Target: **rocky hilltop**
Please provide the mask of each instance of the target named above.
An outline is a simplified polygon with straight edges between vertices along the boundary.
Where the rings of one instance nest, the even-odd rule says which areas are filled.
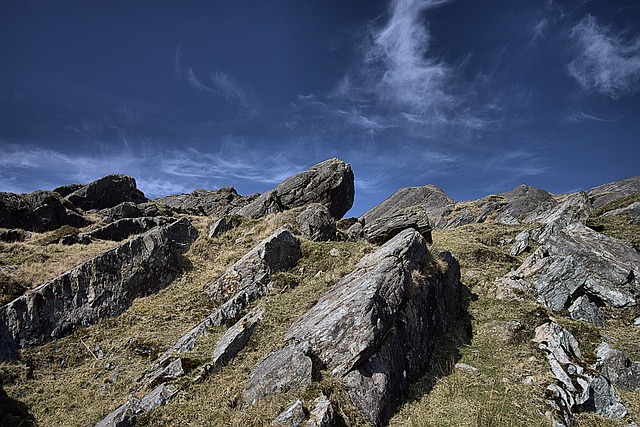
[[[640,176],[571,194],[556,195],[525,185],[473,201],[455,201],[436,185],[402,188],[358,218],[344,218],[354,201],[354,175],[349,165],[333,158],[289,178],[265,194],[241,196],[231,187],[173,195],[150,201],[130,177],[114,174],[88,184],[77,184],[26,194],[0,193],[0,342],[0,424],[4,426],[152,426],[198,425],[243,426],[418,426],[422,425],[517,426],[637,425],[640,414]]]

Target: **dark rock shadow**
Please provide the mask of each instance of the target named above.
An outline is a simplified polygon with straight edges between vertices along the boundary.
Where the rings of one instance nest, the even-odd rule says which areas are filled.
[[[466,285],[461,284],[461,291],[460,295],[461,309],[460,314],[458,318],[451,327],[448,332],[437,338],[435,348],[425,372],[419,379],[411,384],[404,393],[399,404],[393,414],[397,413],[406,404],[418,401],[423,396],[431,392],[439,379],[448,376],[453,372],[455,364],[460,360],[461,356],[460,349],[470,344],[473,336],[472,322],[473,316],[469,313],[468,309],[470,302],[478,299],[477,295],[472,293]]]
[[[4,427],[32,427],[37,426],[35,419],[29,410],[29,407],[24,403],[9,397],[3,387],[0,379],[0,425]]]

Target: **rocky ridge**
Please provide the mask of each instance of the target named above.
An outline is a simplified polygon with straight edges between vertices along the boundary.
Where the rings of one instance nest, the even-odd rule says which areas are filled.
[[[523,425],[633,425],[639,418],[640,351],[633,344],[640,341],[638,232],[636,177],[563,197],[525,186],[470,202],[456,202],[435,186],[403,188],[356,220],[338,221],[353,203],[353,174],[349,166],[333,158],[289,179],[262,196],[241,197],[231,187],[205,191],[149,202],[128,177],[110,176],[89,185],[63,186],[45,196],[64,215],[81,218],[68,250],[80,251],[105,239],[129,241],[26,293],[0,309],[3,357],[11,362],[0,367],[0,373],[9,394],[25,400],[36,416],[20,410],[10,416],[28,423],[66,419],[68,425],[169,425],[186,422],[198,425],[407,425],[410,419],[449,420],[456,425],[507,425],[516,415]],[[23,242],[2,244],[2,257],[13,248],[32,248],[46,240],[57,247],[55,235],[66,220],[44,227],[6,221],[6,237]],[[85,404],[67,404],[69,415],[56,411],[31,390],[52,383]],[[0,212],[14,212],[16,205],[33,224],[52,223],[50,211],[31,207],[23,195],[7,195]],[[105,395],[104,404],[93,401],[95,393]],[[63,308],[60,312],[40,309],[54,306]],[[62,398],[49,392],[51,403]],[[475,414],[461,422],[464,411]],[[52,378],[72,378],[63,384]]]

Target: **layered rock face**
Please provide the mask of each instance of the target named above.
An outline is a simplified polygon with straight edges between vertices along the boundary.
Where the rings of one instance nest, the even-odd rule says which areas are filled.
[[[241,208],[235,210],[233,212],[248,218],[260,218],[270,213],[281,212],[285,210],[313,203],[319,203],[325,206],[333,218],[341,218],[352,207],[354,196],[354,176],[350,166],[342,161],[334,158],[320,163],[303,172],[288,178],[275,188],[261,195],[251,203]]]
[[[94,258],[49,282],[39,286],[29,293],[0,308],[0,360],[9,360],[18,348],[39,345],[68,334],[78,327],[93,324],[104,318],[113,316],[125,310],[135,298],[155,292],[168,284],[179,272],[179,257],[197,237],[197,232],[186,218],[164,226],[155,228],[119,247]]]
[[[422,373],[433,351],[436,337],[447,329],[459,314],[460,271],[457,262],[450,254],[445,253],[441,255],[447,266],[443,271],[439,269],[427,249],[424,238],[415,230],[404,230],[374,253],[364,257],[353,272],[344,277],[289,329],[285,336],[286,340],[303,343],[311,355],[319,360],[331,374],[344,380],[351,398],[373,425],[380,425],[390,415],[401,393],[409,383]],[[421,276],[421,272],[429,273],[428,277]]]
[[[593,200],[596,207],[632,194],[640,193],[640,176],[630,178],[602,185],[589,190],[587,195]]]
[[[101,209],[113,207],[124,202],[143,203],[148,201],[142,192],[137,189],[135,180],[131,177],[123,175],[109,175],[83,186],[64,197],[71,202],[75,206],[85,211],[95,209]]]

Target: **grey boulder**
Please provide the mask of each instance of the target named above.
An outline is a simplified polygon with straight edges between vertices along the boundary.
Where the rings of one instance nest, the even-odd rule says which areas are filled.
[[[602,342],[596,350],[597,362],[596,367],[601,373],[605,377],[613,384],[627,390],[640,390],[640,362],[636,361],[632,362],[624,352],[611,348],[608,343]]]
[[[85,211],[89,210],[110,208],[124,202],[143,203],[148,202],[148,200],[141,191],[137,189],[135,178],[123,175],[108,175],[82,187],[64,197],[79,208]]]
[[[303,234],[313,241],[324,241],[335,240],[337,231],[335,219],[330,214],[325,206],[318,204],[312,204],[295,218]]]
[[[305,171],[288,178],[272,190],[266,192],[244,207],[234,210],[235,213],[248,218],[259,218],[271,213],[275,213],[314,203],[319,203],[325,206],[333,218],[340,218],[352,207],[354,196],[354,176],[350,166],[343,161],[333,158],[320,163]]]
[[[185,213],[196,215],[216,216],[221,217],[230,214],[232,210],[246,205],[255,199],[258,195],[243,196],[239,195],[233,187],[227,186],[215,190],[197,189],[188,194],[176,194],[156,199],[156,202],[170,207]]]

